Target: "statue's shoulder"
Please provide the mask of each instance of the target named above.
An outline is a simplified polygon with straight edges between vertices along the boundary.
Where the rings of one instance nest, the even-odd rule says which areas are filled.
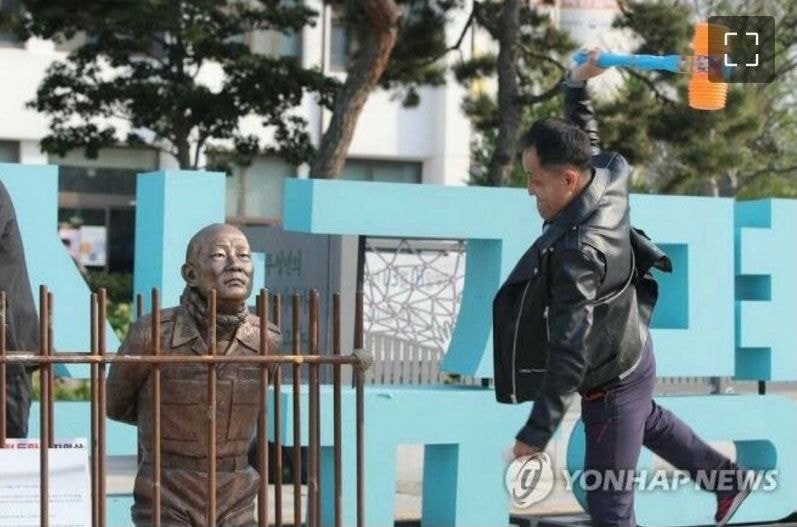
[[[151,344],[152,334],[152,314],[149,313],[142,316],[132,323],[123,343],[123,347],[126,353],[143,353],[135,350],[148,350]],[[183,308],[178,306],[160,310],[160,331],[161,339],[170,342],[175,326],[175,322]]]
[[[169,308],[162,309],[160,314],[161,324],[169,322],[173,322],[179,314],[185,313],[185,309],[181,306],[177,306]]]
[[[260,318],[253,313],[249,313],[247,318],[246,323],[252,326],[254,329],[259,330],[260,326]],[[269,321],[267,324],[269,332],[276,335],[280,335],[280,330],[278,326],[272,322]]]
[[[180,306],[176,306],[169,308],[161,309],[159,313],[161,326],[162,324],[173,322],[180,313],[186,311]],[[152,313],[148,313],[143,315],[132,324],[137,327],[150,327],[152,323]]]

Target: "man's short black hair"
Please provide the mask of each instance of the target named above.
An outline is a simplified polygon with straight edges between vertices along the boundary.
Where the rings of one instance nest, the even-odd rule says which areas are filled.
[[[555,165],[572,165],[584,172],[588,171],[591,166],[592,151],[588,135],[581,129],[565,120],[558,118],[546,118],[534,122],[529,130],[522,136],[520,144],[521,152],[531,147],[535,148],[540,164],[544,167]]]

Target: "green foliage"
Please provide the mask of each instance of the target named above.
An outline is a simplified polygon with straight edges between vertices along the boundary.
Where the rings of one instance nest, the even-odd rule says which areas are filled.
[[[133,275],[128,273],[107,273],[95,271],[90,271],[86,277],[91,291],[97,293],[101,288],[105,288],[108,300],[107,311],[107,318],[119,339],[123,339],[126,335],[132,320],[133,310],[132,298],[133,294]]]
[[[53,394],[54,400],[63,401],[90,401],[90,382],[86,380],[55,378],[54,383],[54,392]],[[32,387],[31,396],[34,401],[41,401],[41,380],[40,371],[36,370],[32,375]]]
[[[682,0],[622,0],[619,4],[622,12],[613,25],[638,36],[639,45],[631,52],[645,54],[688,54],[695,20],[704,20],[709,14],[734,13],[774,15],[777,21],[776,64],[779,76],[769,85],[730,85],[725,110],[711,112],[688,108],[688,75],[665,72],[645,72],[622,70],[625,81],[613,98],[593,90],[603,147],[623,154],[634,168],[633,189],[640,192],[721,195],[745,197],[775,196],[788,197],[797,195],[797,109],[794,103],[793,86],[796,80],[797,3],[786,0],[754,0],[750,2],[731,0],[686,2]],[[479,83],[495,74],[495,55],[483,55],[455,67],[456,78],[472,91],[462,105],[478,133],[472,144],[471,184],[485,184],[487,166],[494,148],[500,116],[494,98],[478,89]],[[557,78],[558,65],[571,48],[566,38],[555,38],[545,18],[526,8],[523,15],[530,30],[523,31],[524,38],[530,41],[520,47],[529,59],[522,69],[525,75],[522,84],[527,91],[539,94]],[[527,106],[521,131],[537,118],[562,115],[562,99],[556,96]],[[493,2],[484,2],[480,21],[489,32],[501,7]],[[525,178],[516,164],[508,183],[513,186],[525,186]],[[527,55],[530,49],[540,50],[536,55]]]
[[[297,1],[252,0],[248,2],[209,0],[149,0],[130,3],[111,1],[85,3],[74,0],[22,0],[26,15],[4,20],[4,27],[14,29],[22,39],[36,37],[63,42],[79,35],[88,38],[62,61],[52,64],[29,106],[50,118],[50,133],[41,141],[43,150],[61,155],[78,147],[93,159],[101,148],[124,144],[150,146],[174,155],[182,168],[197,168],[207,148],[210,169],[230,171],[233,164],[246,165],[258,153],[275,155],[296,166],[313,161],[315,154],[304,118],[290,113],[310,94],[330,110],[341,83],[315,69],[304,68],[296,57],[255,54],[245,42],[245,35],[265,29],[293,35],[318,22],[318,12]],[[462,6],[463,0],[397,0],[404,16],[388,69],[379,81],[382,87],[393,90],[409,106],[419,104],[419,86],[443,84],[446,73],[445,64],[439,61],[447,51],[445,30],[451,10]],[[340,9],[349,31],[353,54],[371,27],[358,0],[331,0],[324,2]],[[239,127],[243,118],[255,118],[272,133],[273,141],[262,145],[257,136],[243,134]],[[224,73],[219,86],[210,86],[201,79],[216,68]]]
[[[92,292],[99,292],[100,288],[105,288],[108,300],[117,303],[131,301],[133,292],[133,275],[129,273],[108,273],[100,271],[89,271],[86,277],[89,287]]]
[[[480,127],[476,125],[480,132],[472,142],[471,147],[472,164],[471,162],[469,185],[488,186],[487,169],[497,136],[496,127]],[[550,117],[560,116],[563,103],[562,94],[557,94],[555,97],[524,108],[522,119],[521,133],[525,131],[535,120]],[[518,158],[513,164],[509,179],[505,185],[512,187],[527,187],[527,177]],[[471,119],[474,124],[478,122],[475,114]],[[487,116],[495,116],[495,114],[488,113]]]
[[[663,193],[721,195],[747,197],[770,196],[792,196],[797,194],[797,160],[795,114],[791,89],[795,80],[794,71],[784,68],[779,77],[769,85],[751,85],[730,84],[726,106],[723,110],[710,112],[691,109],[688,105],[688,76],[663,72],[643,72],[625,71],[626,82],[615,99],[598,98],[597,110],[604,147],[622,153],[635,168],[635,190]],[[616,27],[630,30],[640,37],[641,43],[633,52],[655,54],[688,53],[696,7],[701,12],[709,8],[701,2],[689,4],[675,0],[662,2],[624,1],[621,5],[623,13],[615,22]],[[711,14],[736,12],[743,7],[745,14],[775,14],[772,10],[782,8],[779,19],[779,54],[795,49],[796,38],[793,27],[797,10],[792,2],[777,0],[773,2],[723,2],[711,4]]]
[[[516,79],[520,90],[518,102],[523,106],[518,134],[522,134],[534,120],[546,116],[561,114],[561,95],[558,87],[565,71],[566,56],[576,47],[566,33],[555,28],[547,15],[542,13],[530,4],[522,2],[519,13],[518,51]],[[488,168],[496,146],[499,127],[504,117],[500,113],[495,94],[487,92],[482,86],[496,76],[498,60],[496,53],[486,52],[456,64],[453,69],[456,80],[469,90],[462,103],[462,109],[470,119],[476,133],[471,145],[472,161],[471,165],[470,184],[479,185],[489,185]],[[501,36],[500,20],[503,1],[485,0],[474,5],[474,20],[477,27],[486,31],[497,43]],[[526,179],[519,162],[515,162],[506,185],[513,186],[526,186]]]
[[[107,318],[116,335],[120,340],[124,340],[127,334],[133,319],[133,304],[128,302],[129,303],[113,303],[109,304],[108,309]]]
[[[444,62],[437,60],[444,57],[449,50],[445,29],[450,23],[451,15],[455,10],[464,6],[464,0],[394,0],[403,13],[397,39],[388,66],[379,81],[381,87],[392,91],[401,98],[404,105],[409,107],[416,106],[420,101],[419,88],[423,86],[438,86],[444,84],[447,70]],[[366,41],[367,33],[371,31],[361,0],[327,0],[326,2],[338,10],[351,36],[353,44],[349,50],[352,56],[360,50],[358,43]]]
[[[41,142],[44,150],[62,155],[74,148],[83,148],[89,157],[96,157],[99,148],[123,143],[151,145],[175,154],[182,168],[197,168],[200,150],[208,144],[238,140],[240,119],[253,115],[274,132],[277,142],[270,150],[293,163],[303,161],[313,154],[304,119],[284,117],[309,93],[317,94],[329,105],[337,83],[316,71],[303,68],[294,57],[273,57],[254,53],[243,43],[243,36],[250,31],[271,29],[289,34],[315,22],[316,13],[299,2],[221,2],[213,0],[152,0],[130,3],[109,1],[84,3],[76,0],[24,0],[27,15],[17,22],[16,29],[22,38],[37,37],[64,41],[76,35],[88,35],[86,42],[69,54],[65,61],[52,63],[30,106],[50,118],[50,134]],[[201,75],[213,63],[225,73],[219,87],[214,88],[201,81]],[[125,137],[108,118],[117,118],[130,124],[131,130]]]

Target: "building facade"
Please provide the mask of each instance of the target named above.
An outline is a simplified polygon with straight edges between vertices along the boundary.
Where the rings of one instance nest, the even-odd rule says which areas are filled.
[[[81,43],[80,35],[65,44],[35,39],[20,43],[12,34],[0,33],[0,69],[12,73],[0,87],[0,161],[28,164],[56,164],[60,166],[59,201],[61,227],[104,226],[107,231],[106,270],[132,270],[132,244],[136,173],[178,167],[173,156],[154,150],[118,147],[103,150],[97,159],[87,159],[82,152],[73,152],[62,158],[41,152],[40,141],[49,131],[46,117],[25,106],[33,98],[49,64],[65,58],[68,52]],[[460,108],[465,90],[452,77],[444,86],[421,89],[420,105],[406,109],[395,95],[380,89],[371,94],[360,117],[341,178],[357,180],[454,185],[467,184],[470,162],[471,124]],[[317,24],[291,36],[272,31],[258,31],[241,36],[244,42],[256,53],[297,56],[304,67],[316,67],[330,75],[345,78],[350,41],[343,19],[321,0],[304,0],[307,5],[318,12]],[[279,223],[282,213],[282,188],[285,178],[307,177],[308,166],[292,166],[273,156],[258,156],[250,166],[233,170],[227,181],[226,211],[230,220],[239,223]],[[614,0],[536,0],[537,7],[548,12],[555,24],[568,30],[581,45],[618,49],[621,41],[609,26],[618,9]],[[317,145],[331,115],[309,96],[296,111],[307,120],[312,141]],[[494,48],[495,44],[484,34],[468,29],[458,50],[441,59],[454,62]],[[459,38],[470,14],[470,5],[457,12],[446,29],[447,41],[452,44]],[[258,135],[266,144],[271,136],[254,117],[240,123],[244,133]],[[210,86],[219,83],[222,71],[209,67],[202,70],[201,79]],[[19,0],[0,0],[0,11],[20,10]],[[494,80],[480,85],[479,89],[496,90]],[[116,123],[122,131],[126,124]]]
[[[33,39],[22,43],[9,33],[0,33],[0,69],[12,73],[0,87],[0,162],[17,162],[25,164],[56,164],[60,166],[59,201],[59,220],[63,226],[95,225],[107,227],[108,256],[105,269],[127,271],[132,268],[132,236],[135,200],[135,177],[138,172],[176,168],[177,162],[171,155],[152,150],[120,147],[103,150],[97,159],[88,159],[78,150],[62,158],[41,152],[40,141],[49,131],[46,117],[27,107],[51,63],[64,58],[80,42],[79,38],[63,43]],[[420,105],[407,109],[390,93],[379,90],[370,96],[358,123],[341,178],[358,180],[459,185],[467,183],[471,129],[469,122],[460,109],[464,89],[452,79],[445,86],[421,89]],[[264,31],[243,35],[244,42],[258,53],[298,56],[304,67],[315,67],[344,79],[349,39],[342,21],[332,9],[319,0],[307,0],[307,4],[319,13],[317,24],[293,35]],[[281,216],[283,180],[292,177],[307,177],[308,166],[291,166],[276,157],[260,156],[246,170],[236,169],[227,180],[227,212],[232,221],[244,223],[278,222]],[[297,111],[307,120],[312,140],[317,145],[331,114],[308,97]],[[270,135],[252,118],[241,123],[245,132],[258,134],[265,143]],[[450,41],[454,42],[468,17],[464,9],[460,20],[454,20],[448,29]],[[210,68],[201,74],[208,85],[218,81],[221,73]],[[0,11],[20,9],[17,0],[0,0]],[[463,44],[462,56],[469,57],[473,47]]]

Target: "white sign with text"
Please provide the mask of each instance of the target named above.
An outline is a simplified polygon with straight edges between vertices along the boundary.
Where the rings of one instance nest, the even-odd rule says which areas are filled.
[[[56,440],[54,448],[49,449],[49,526],[54,527],[89,527],[91,523],[91,499],[88,455],[86,438]],[[38,439],[7,439],[5,448],[0,449],[0,527],[36,527],[40,526],[40,456]]]

